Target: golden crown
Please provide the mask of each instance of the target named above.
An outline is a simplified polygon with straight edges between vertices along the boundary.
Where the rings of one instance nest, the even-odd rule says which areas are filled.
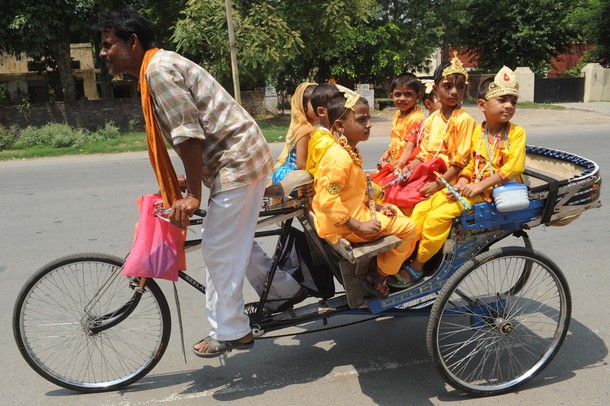
[[[431,79],[422,79],[421,82],[424,85],[425,89],[424,93],[426,94],[426,95],[431,93],[433,90],[434,81]]]
[[[360,94],[356,93],[356,92],[338,84],[336,85],[339,90],[339,91],[343,93],[345,98],[346,98],[345,107],[347,109],[353,109],[353,108],[361,97]]]
[[[468,73],[464,67],[462,62],[458,57],[458,52],[454,50],[454,56],[451,61],[451,64],[444,69],[442,73],[442,77],[445,78],[452,74],[459,74],[464,75],[468,80]]]
[[[485,94],[485,98],[488,100],[492,98],[498,97],[506,95],[519,96],[519,87],[515,73],[510,68],[503,66],[496,75],[493,82],[489,84],[488,89]]]

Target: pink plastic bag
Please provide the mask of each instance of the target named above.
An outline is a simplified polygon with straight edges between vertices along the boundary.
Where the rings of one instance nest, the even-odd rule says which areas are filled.
[[[178,280],[178,273],[180,269],[185,270],[186,264],[184,246],[186,231],[174,226],[168,222],[153,215],[155,207],[163,207],[163,200],[161,196],[157,195],[145,195],[138,199],[138,203],[140,214],[140,221],[136,226],[135,239],[122,271],[122,275],[130,277],[136,277],[159,278],[174,281]]]

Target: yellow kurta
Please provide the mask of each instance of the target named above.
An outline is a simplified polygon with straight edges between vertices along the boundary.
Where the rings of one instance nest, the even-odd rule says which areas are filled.
[[[494,173],[499,173],[504,181],[515,179],[522,184],[523,181],[520,175],[524,172],[526,151],[526,137],[525,130],[520,126],[509,123],[507,129],[507,140],[501,140],[498,144],[492,160],[492,166]],[[483,125],[479,124],[475,129],[472,137],[471,158],[468,164],[460,173],[460,177],[465,176],[472,180],[475,176],[475,157],[477,150],[480,150],[480,163],[485,164],[489,159],[485,141],[485,136]],[[488,178],[491,174],[488,168],[482,175]],[[490,152],[492,148],[492,142],[489,146]],[[492,191],[487,191],[488,195]]]
[[[330,146],[336,144],[334,137],[326,127],[318,126],[314,131],[310,139],[308,146],[308,152],[307,156],[306,169],[312,176],[315,180],[317,177],[317,171],[320,160],[323,157]]]
[[[368,203],[366,176],[362,168],[355,164],[348,152],[335,143],[328,150],[319,163],[312,208],[316,215],[315,226],[319,236],[335,244],[341,236],[352,242],[363,242],[370,241],[385,235],[397,235],[403,242],[397,247],[378,255],[377,262],[379,270],[384,274],[391,275],[398,272],[402,264],[413,251],[417,230],[412,220],[401,214],[399,209],[394,217],[388,217],[380,213],[375,214],[377,218],[381,223],[381,232],[377,235],[360,236],[354,233],[344,224],[352,217],[359,221],[364,222],[371,219]]]
[[[417,260],[424,263],[431,259],[441,248],[449,234],[453,219],[459,216],[465,208],[456,200],[448,201],[446,195],[446,188],[434,194],[429,200],[422,201],[415,206],[411,217],[417,226],[420,237],[417,255]],[[525,167],[525,154],[526,136],[523,128],[509,123],[507,138],[509,143],[502,141],[493,154],[492,161],[493,173],[499,173],[504,180],[515,179],[522,183],[521,175]],[[485,136],[481,125],[478,125],[473,133],[472,140],[471,158],[469,163],[459,175],[474,179],[474,157],[479,151],[482,163],[489,161],[484,139],[479,149],[479,140]],[[463,198],[470,204],[480,203],[491,194],[491,188],[483,193],[471,198]],[[488,167],[483,174],[486,178],[492,174]]]
[[[412,142],[417,145],[417,139],[420,127],[424,121],[424,115],[418,107],[416,107],[408,114],[401,117],[401,110],[397,111],[393,117],[389,148],[390,152],[390,162],[394,162],[399,159],[405,148],[408,142]]]
[[[423,135],[420,145],[421,151],[416,158],[423,162],[427,161],[437,156],[444,160],[447,166],[456,166],[461,168],[465,167],[468,163],[471,147],[471,138],[476,122],[463,108],[460,107],[454,110],[448,121],[439,109],[429,116],[425,123]]]

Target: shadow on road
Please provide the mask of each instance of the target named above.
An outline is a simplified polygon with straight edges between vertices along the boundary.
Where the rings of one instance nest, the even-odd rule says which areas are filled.
[[[466,400],[467,396],[446,385],[427,354],[425,339],[427,318],[414,316],[381,319],[340,329],[283,338],[257,340],[253,351],[232,353],[223,359],[200,360],[188,354],[190,366],[201,361],[202,368],[168,374],[150,374],[121,393],[135,392],[187,384],[187,389],[177,395],[187,397],[205,393],[217,400],[227,402],[259,396],[273,390],[315,382],[319,382],[323,393],[341,377],[357,374],[361,392],[377,404],[432,404],[432,399],[448,402]],[[524,391],[553,384],[572,378],[578,369],[599,367],[607,355],[608,350],[602,339],[586,326],[573,319],[568,336],[558,354],[548,367],[520,390]],[[48,392],[46,396],[70,398],[75,393],[62,389]],[[339,316],[329,320],[329,327],[356,320],[347,316]],[[314,322],[301,331],[313,330],[322,327],[321,322]]]

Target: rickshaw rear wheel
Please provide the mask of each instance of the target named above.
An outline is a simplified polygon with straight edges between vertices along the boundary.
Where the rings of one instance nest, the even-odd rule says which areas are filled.
[[[531,380],[549,364],[558,351],[568,331],[571,312],[571,299],[566,279],[556,264],[546,256],[527,247],[503,247],[482,254],[469,261],[446,282],[432,308],[427,331],[427,347],[440,373],[452,387],[475,396],[489,396],[509,392]],[[527,278],[522,276],[527,269]]]

